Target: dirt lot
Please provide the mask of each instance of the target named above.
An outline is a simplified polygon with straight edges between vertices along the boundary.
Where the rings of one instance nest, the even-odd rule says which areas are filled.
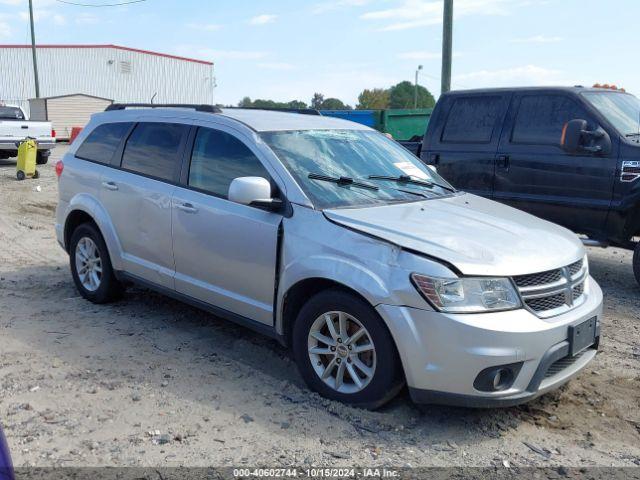
[[[629,251],[590,249],[591,272],[605,290],[604,338],[601,351],[588,370],[562,390],[522,407],[499,410],[470,410],[441,407],[415,407],[406,393],[379,412],[366,412],[322,399],[305,388],[287,351],[271,340],[149,291],[131,288],[123,301],[107,306],[95,306],[80,298],[73,286],[65,252],[55,243],[53,223],[58,188],[52,164],[65,150],[61,146],[39,180],[16,182],[14,164],[0,162],[0,416],[17,466],[176,466],[283,466],[417,466],[640,465],[640,290],[632,276]]]

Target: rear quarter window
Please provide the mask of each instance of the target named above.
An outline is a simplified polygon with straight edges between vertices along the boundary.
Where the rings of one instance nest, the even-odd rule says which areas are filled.
[[[126,134],[130,129],[133,123],[111,123],[99,125],[91,132],[76,152],[76,157],[87,160],[103,164],[109,164],[111,161],[115,152]]]
[[[494,129],[502,109],[502,98],[498,96],[478,96],[474,97],[463,97],[455,99],[448,116],[442,134],[442,142],[449,143],[490,143]]]
[[[156,123],[139,123],[132,132],[125,146],[121,168],[137,173],[163,180],[173,180],[177,172],[178,164],[180,160],[180,149],[188,127],[182,124]]]

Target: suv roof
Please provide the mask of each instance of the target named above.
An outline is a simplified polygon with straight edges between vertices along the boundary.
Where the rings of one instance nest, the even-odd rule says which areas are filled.
[[[117,121],[133,121],[146,119],[171,118],[198,119],[197,120],[209,121],[216,118],[226,118],[244,125],[257,132],[296,130],[331,129],[354,130],[371,130],[368,126],[348,121],[331,117],[264,110],[250,109],[222,108],[220,113],[209,113],[187,108],[133,108],[125,110],[113,110],[95,114],[94,118],[100,122]]]
[[[616,90],[605,88],[600,88],[586,87],[577,85],[575,86],[559,86],[515,87],[484,88],[480,89],[454,90],[442,95],[454,95],[477,94],[505,93],[512,92],[533,92],[537,93],[544,92],[568,92],[579,93],[588,91],[605,92],[610,92],[627,93],[621,90]]]

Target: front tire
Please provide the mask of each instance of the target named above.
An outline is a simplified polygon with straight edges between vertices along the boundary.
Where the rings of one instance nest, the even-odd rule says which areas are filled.
[[[106,245],[102,236],[96,226],[91,223],[84,223],[77,227],[72,234],[69,248],[71,273],[77,289],[83,298],[97,304],[107,303],[120,298],[125,288],[115,277]]]
[[[355,295],[339,290],[328,290],[315,295],[301,308],[294,326],[292,339],[294,355],[301,374],[308,386],[326,398],[370,409],[379,408],[397,395],[404,383],[400,359],[394,342],[384,322],[370,305]]]
[[[634,251],[633,260],[633,270],[638,284],[640,284],[640,242],[638,242]]]

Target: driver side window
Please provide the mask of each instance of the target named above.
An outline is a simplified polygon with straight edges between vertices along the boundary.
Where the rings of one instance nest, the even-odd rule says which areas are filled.
[[[517,114],[512,132],[511,143],[537,145],[551,145],[559,147],[563,128],[566,122],[575,119],[583,119],[589,121],[589,115],[579,104],[568,96],[560,95],[527,95],[522,97]]]
[[[192,152],[190,166],[188,183],[190,187],[227,199],[229,187],[234,178],[252,176],[270,179],[270,175],[260,161],[247,146],[234,136],[219,130],[200,127],[197,132]]]

